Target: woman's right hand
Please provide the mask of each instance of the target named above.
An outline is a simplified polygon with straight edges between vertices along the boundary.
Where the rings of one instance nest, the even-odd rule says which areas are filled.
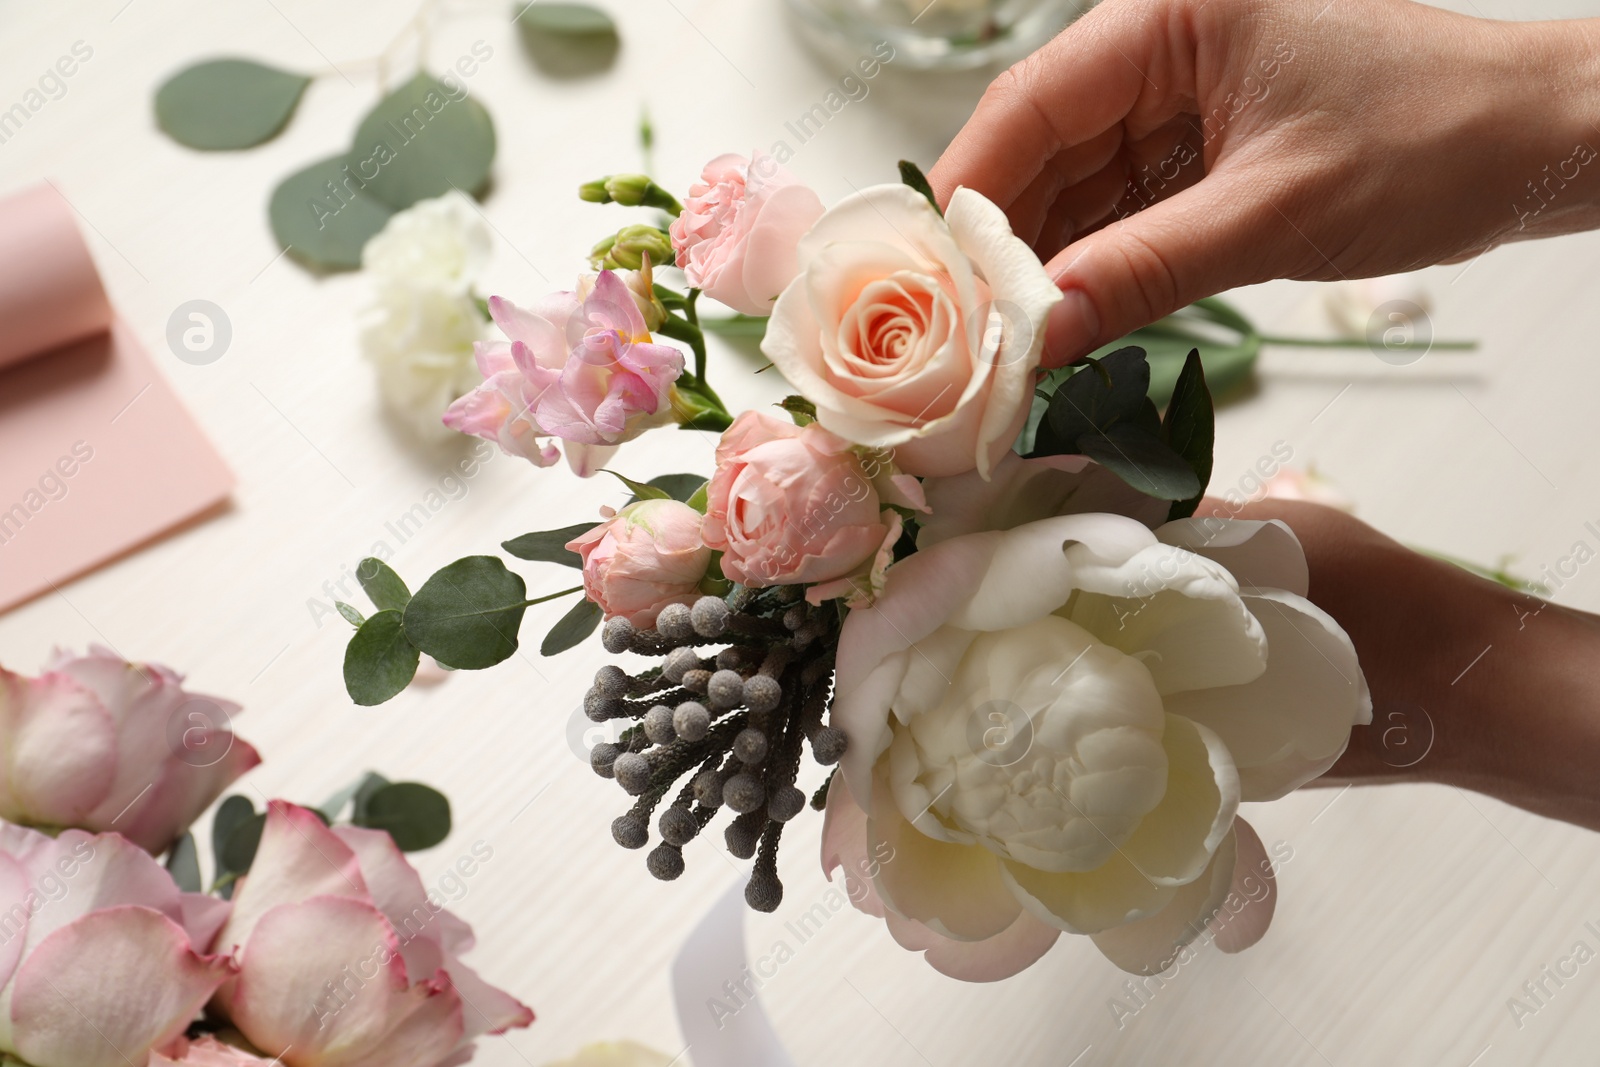
[[[1045,47],[998,78],[929,176],[942,201],[959,185],[975,188],[1007,211],[1015,232],[1034,245],[1067,296],[1052,313],[1045,363],[1067,363],[1201,297],[1273,278],[1328,279],[1384,275],[1471,256],[1507,240],[1600,226],[1600,126],[1600,20],[1516,23],[1475,19],[1403,0],[1106,0]]]

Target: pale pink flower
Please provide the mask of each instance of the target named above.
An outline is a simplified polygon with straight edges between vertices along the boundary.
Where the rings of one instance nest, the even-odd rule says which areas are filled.
[[[284,1061],[265,1058],[207,1035],[194,1040],[180,1038],[164,1049],[152,1054],[148,1067],[283,1067]]]
[[[425,891],[421,879],[385,832],[345,826],[329,828],[312,811],[276,800],[271,805],[251,873],[239,883],[230,916],[213,943],[213,950],[237,958],[239,972],[219,989],[210,1006],[256,1048],[275,1056],[292,1046],[293,1067],[438,1067],[465,1062],[477,1037],[531,1024],[533,1012],[507,993],[486,983],[458,959],[473,944],[470,928]]]
[[[699,584],[707,574],[712,552],[702,540],[701,515],[686,504],[674,500],[648,499],[633,503],[565,546],[582,557],[585,596],[601,608],[607,618],[622,616],[641,629],[653,626],[660,610],[673,603],[692,603],[700,595]]]
[[[681,214],[670,226],[677,266],[683,269],[690,285],[745,315],[766,316],[772,313],[774,300],[798,273],[797,249],[800,238],[823,213],[823,206],[816,194],[768,156],[758,154],[753,160],[727,153],[707,163],[699,182],[692,185]]]
[[[510,341],[478,343],[475,355],[485,382],[450,406],[443,419],[453,429],[494,441],[508,453],[547,467],[560,455],[550,439],[565,440],[568,461],[580,476],[589,476],[611,456],[618,445],[671,418],[671,389],[684,367],[682,352],[673,347],[654,343],[631,289],[611,271],[599,273],[582,297],[576,292],[555,293],[526,310],[498,296],[489,301],[491,316]]]
[[[716,451],[716,470],[709,484],[704,534],[707,546],[723,552],[722,569],[727,578],[752,588],[781,584],[812,584],[818,597],[868,591],[873,563],[884,549],[891,549],[902,527],[898,516],[884,504],[926,510],[917,479],[896,473],[886,455],[864,455],[849,442],[814,423],[804,426],[762,412],[746,411],[723,433]]]
[[[43,676],[31,679],[0,669],[0,820],[48,828],[75,827],[96,831],[115,830],[154,854],[165,851],[231,782],[261,761],[253,747],[232,735],[228,720],[240,707],[233,702],[184,691],[181,676],[161,665],[128,663],[104,648],[93,647],[87,656],[58,655]]]
[[[0,1035],[0,1060],[12,1055],[35,1067],[119,1067],[144,1062],[152,1050],[178,1039],[233,968],[225,956],[206,956],[195,947],[206,945],[228,913],[226,901],[180,892],[169,874],[149,854],[118,835],[67,830],[55,838],[18,826],[0,823],[0,1001],[9,1007]]]

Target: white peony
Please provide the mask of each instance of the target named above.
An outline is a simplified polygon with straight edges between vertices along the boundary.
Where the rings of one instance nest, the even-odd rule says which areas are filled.
[[[387,408],[422,437],[441,441],[454,435],[440,420],[447,406],[482,381],[473,357],[475,343],[485,337],[487,324],[471,288],[487,261],[490,250],[489,231],[469,198],[455,191],[395,214],[363,250],[363,267],[374,280],[377,299],[360,339],[365,357],[377,368],[380,393]]]
[[[851,613],[841,636],[833,722],[851,741],[829,797],[824,866],[887,853],[864,909],[885,916],[895,937],[947,973],[974,981],[1006,977],[1035,962],[1062,932],[1088,934],[1115,964],[1138,974],[1162,970],[1213,921],[1241,876],[1271,876],[1258,839],[1234,817],[1239,802],[1277,799],[1327,770],[1343,751],[1352,725],[1371,721],[1370,697],[1351,642],[1334,620],[1305,599],[1308,571],[1297,539],[1282,523],[1193,518],[1151,527],[1121,514],[1088,513],[1039,519],[1009,530],[965,533],[926,546],[889,570],[886,590],[872,608]],[[1037,477],[1036,460],[998,468],[996,482]],[[1226,947],[1242,948],[1265,932],[1234,929]],[[959,499],[962,489],[935,481],[928,498]]]

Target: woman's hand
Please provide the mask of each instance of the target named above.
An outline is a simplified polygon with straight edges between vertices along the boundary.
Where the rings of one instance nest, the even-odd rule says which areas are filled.
[[[1550,817],[1600,830],[1600,618],[1560,607],[1478,577],[1458,567],[1413,552],[1343,512],[1313,504],[1269,499],[1237,509],[1208,499],[1201,514],[1285,521],[1303,542],[1310,571],[1310,599],[1334,617],[1352,638],[1373,696],[1373,725],[1355,728],[1348,751],[1320,783],[1426,781],[1469,788]]]
[[[1474,255],[1506,240],[1574,231],[1600,225],[1600,52],[1600,20],[1518,23],[1474,19],[1403,0],[1107,0],[1042,49],[998,78],[929,176],[941,200],[962,184],[978,190],[1008,211],[1014,230],[1046,258],[1066,297],[1053,311],[1045,362],[1066,363],[1201,297],[1272,278],[1329,279],[1389,274]]]

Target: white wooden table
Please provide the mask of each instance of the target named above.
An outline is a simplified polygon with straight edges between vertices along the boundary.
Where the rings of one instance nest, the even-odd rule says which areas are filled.
[[[99,642],[188,671],[195,688],[237,698],[247,709],[235,725],[267,758],[241,789],[314,804],[368,767],[442,787],[453,799],[458,827],[449,842],[416,859],[429,884],[478,839],[494,849],[455,907],[480,934],[472,965],[536,1007],[534,1028],[483,1043],[477,1062],[498,1067],[550,1061],[593,1039],[627,1036],[679,1051],[665,967],[695,919],[737,873],[712,836],[689,849],[687,874],[664,886],[609,838],[623,794],[593,776],[568,747],[570,715],[601,656],[597,645],[548,661],[528,650],[500,668],[409,693],[376,710],[352,707],[339,680],[347,626],[310,608],[382,539],[408,577],[519,532],[577,522],[620,496],[614,485],[498,457],[401,544],[387,526],[436,488],[455,454],[414,449],[385,427],[356,344],[356,316],[370,295],[359,275],[318,279],[281,258],[265,224],[265,199],[280,177],[343,146],[377,91],[370,76],[320,78],[285,136],[252,152],[199,156],[155,130],[149,97],[166,73],[205,55],[242,53],[308,71],[372,55],[413,12],[413,0],[320,3],[315,0],[94,0],[50,4],[0,1],[0,108],[80,39],[94,56],[0,153],[0,193],[51,176],[93,228],[88,237],[109,288],[240,478],[232,509],[0,618],[0,663],[28,673],[55,647]],[[1089,945],[1066,937],[1040,965],[1007,983],[973,987],[945,979],[893,944],[879,921],[842,912],[802,946],[783,927],[821,897],[815,816],[793,826],[783,848],[784,908],[749,923],[753,953],[786,938],[796,950],[763,995],[798,1064],[1590,1064],[1600,1057],[1600,961],[1585,965],[1518,1027],[1506,1002],[1581,939],[1600,949],[1584,922],[1600,919],[1600,837],[1446,788],[1395,787],[1367,792],[1311,791],[1248,814],[1265,841],[1290,843],[1275,926],[1261,945],[1238,958],[1202,953],[1118,1028],[1111,1006],[1125,979]],[[1427,271],[1439,334],[1482,338],[1482,355],[1393,368],[1365,354],[1268,353],[1258,393],[1221,414],[1214,491],[1230,487],[1279,440],[1357,499],[1361,516],[1402,539],[1486,562],[1512,552],[1528,574],[1565,555],[1600,512],[1600,466],[1592,461],[1600,304],[1592,296],[1600,235],[1505,248],[1471,266]],[[611,0],[627,41],[614,69],[591,80],[551,81],[521,54],[506,3],[459,0],[429,47],[438,67],[484,40],[494,53],[469,85],[494,114],[501,146],[486,212],[499,236],[486,290],[521,299],[568,286],[586,248],[616,217],[572,197],[579,181],[638,165],[634,122],[647,99],[658,131],[657,174],[681,188],[714,153],[768,147],[844,73],[797,47],[776,0]],[[984,78],[911,79],[891,68],[797,152],[792,166],[829,201],[892,176],[900,156],[931,163],[975,101]],[[232,319],[233,346],[218,363],[190,367],[160,348],[171,309],[193,297],[216,301]],[[634,476],[710,468],[709,437],[681,433],[622,455]],[[1268,330],[1306,322],[1316,289],[1283,282],[1239,294]],[[717,349],[718,385],[735,405],[774,395],[781,386],[732,349]],[[1506,17],[1600,15],[1598,0],[1462,0],[1463,9]],[[1585,570],[1559,591],[1562,603],[1600,609],[1600,576]],[[571,575],[528,565],[531,595],[561,587]],[[563,608],[533,608],[524,633],[540,635]]]

